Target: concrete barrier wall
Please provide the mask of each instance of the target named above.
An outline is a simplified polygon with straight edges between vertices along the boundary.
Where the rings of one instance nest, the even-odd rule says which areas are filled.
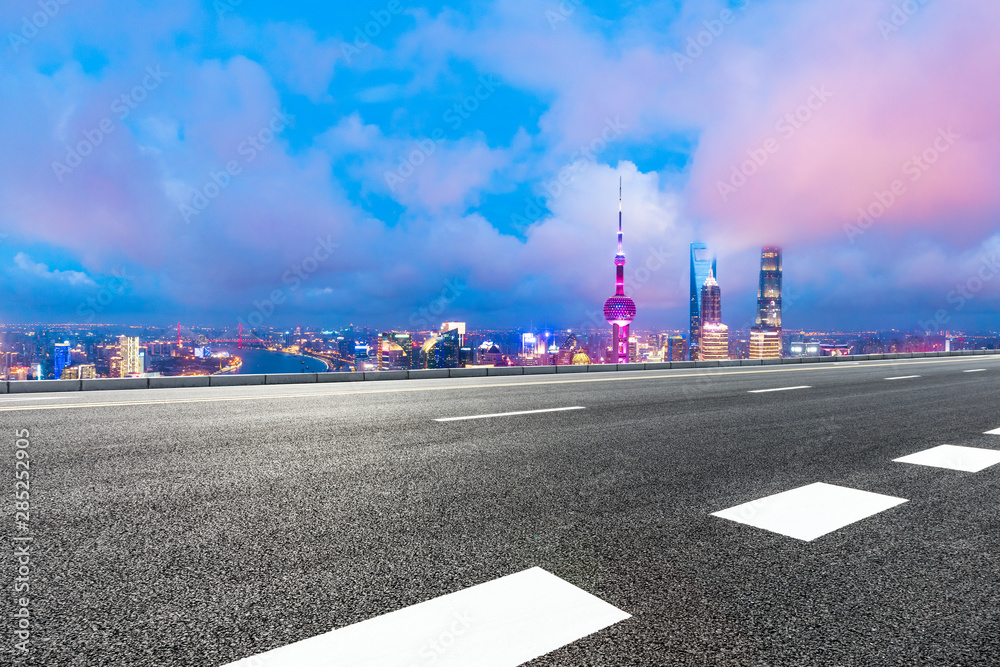
[[[618,364],[596,364],[571,366],[497,367],[457,369],[422,369],[391,371],[302,373],[290,374],[191,376],[139,378],[104,378],[80,380],[0,381],[0,394],[14,394],[106,390],[115,390],[242,386],[260,385],[419,379],[484,377],[526,375],[681,369],[693,369],[725,367],[892,360],[913,358],[985,355],[1000,355],[1000,350],[966,351],[918,353],[901,353],[757,360],[689,361]]]

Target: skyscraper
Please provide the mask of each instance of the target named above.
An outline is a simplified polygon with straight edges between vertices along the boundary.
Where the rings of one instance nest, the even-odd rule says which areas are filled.
[[[782,323],[781,311],[782,283],[782,256],[780,247],[763,247],[761,255],[761,265],[757,305],[758,309],[756,324],[781,329]]]
[[[67,340],[66,342],[54,344],[54,375],[56,379],[60,379],[64,369],[71,365],[70,344]]]
[[[139,353],[139,337],[119,336],[118,354],[121,358],[121,362],[120,375],[112,375],[112,377],[128,377],[132,375],[143,373],[142,360]]]
[[[636,307],[633,300],[624,295],[624,268],[626,261],[623,249],[622,212],[621,181],[620,183],[618,249],[614,262],[616,267],[616,293],[605,302],[603,310],[607,322],[613,326],[613,347],[610,363],[629,363],[629,328],[636,314]]]
[[[663,352],[664,350],[663,361],[683,361],[685,358],[685,339],[681,336],[670,336],[664,341]]]
[[[703,243],[691,243],[690,291],[689,359],[694,360],[700,358],[698,353],[701,318],[701,298],[702,288],[710,274],[717,275],[717,262],[715,258],[708,259],[708,247]]]
[[[708,361],[713,360],[724,360],[729,358],[728,349],[728,327],[721,322],[721,291],[711,269],[701,291],[701,301],[698,356],[698,360]]]
[[[780,247],[763,247],[761,254],[761,265],[757,305],[758,312],[755,325],[751,332],[749,355],[751,359],[778,358],[782,356],[781,332],[782,320],[782,256]]]

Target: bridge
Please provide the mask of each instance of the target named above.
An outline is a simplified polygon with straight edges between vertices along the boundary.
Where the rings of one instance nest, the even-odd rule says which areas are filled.
[[[827,665],[992,664],[1000,631],[1000,409],[1000,356],[962,356],[759,367],[696,368],[596,373],[92,392],[0,396],[4,420],[29,433],[32,470],[46,496],[30,514],[40,538],[31,545],[33,664],[254,666],[409,665]]]

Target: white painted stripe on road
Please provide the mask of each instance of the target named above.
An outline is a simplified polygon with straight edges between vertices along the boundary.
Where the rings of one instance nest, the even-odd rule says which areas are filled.
[[[435,419],[434,421],[441,422],[482,419],[508,416],[532,414],[567,411],[585,409],[585,407],[577,406],[573,407],[569,407],[510,412],[458,417],[440,418]]]
[[[984,434],[991,435],[1000,435],[1000,428],[997,429],[985,432]]]
[[[823,483],[815,483],[736,506],[711,515],[763,529],[807,542],[908,501],[904,499]]]
[[[976,473],[994,465],[1000,463],[1000,451],[988,449],[949,445],[942,445],[897,459],[893,461],[904,463]]]
[[[439,667],[516,667],[632,616],[540,568],[535,567],[528,570],[437,598],[233,663],[227,667],[407,667],[433,664]]]
[[[888,381],[897,380],[912,379],[922,377],[919,375],[912,375],[908,376],[902,376],[886,378],[884,379]]]
[[[747,393],[765,393],[774,392],[795,390],[813,388],[810,386],[796,386],[792,387],[787,387],[767,389],[757,390],[752,390]]]
[[[965,370],[962,372],[967,373],[983,372],[987,370],[988,369],[971,369],[969,370]]]

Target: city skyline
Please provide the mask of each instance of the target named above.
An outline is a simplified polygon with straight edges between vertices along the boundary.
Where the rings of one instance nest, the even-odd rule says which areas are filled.
[[[986,30],[1000,9],[988,2],[925,5],[901,25],[892,24],[893,2],[687,3],[680,8],[595,2],[552,16],[531,3],[489,3],[460,12],[442,7],[346,8],[335,21],[311,3],[267,7],[186,1],[165,16],[159,8],[132,7],[113,16],[70,3],[28,35],[35,3],[7,3],[0,18],[9,29],[3,95],[0,143],[8,156],[0,180],[0,318],[4,322],[198,322],[213,325],[258,319],[270,327],[360,320],[382,328],[413,326],[412,320],[454,319],[510,327],[546,317],[553,326],[581,326],[606,291],[596,267],[606,255],[600,234],[614,208],[606,195],[620,178],[630,194],[628,285],[650,327],[681,327],[690,308],[686,258],[690,242],[704,241],[724,264],[728,311],[739,323],[753,317],[758,245],[769,242],[786,249],[786,322],[805,328],[996,329],[1000,260],[995,181],[1000,172],[996,98],[983,92],[997,48]],[[852,34],[853,60],[844,62],[839,46],[806,38],[821,16],[830,34]],[[729,62],[747,62],[754,76],[737,76]],[[612,88],[593,105],[593,80]]]

